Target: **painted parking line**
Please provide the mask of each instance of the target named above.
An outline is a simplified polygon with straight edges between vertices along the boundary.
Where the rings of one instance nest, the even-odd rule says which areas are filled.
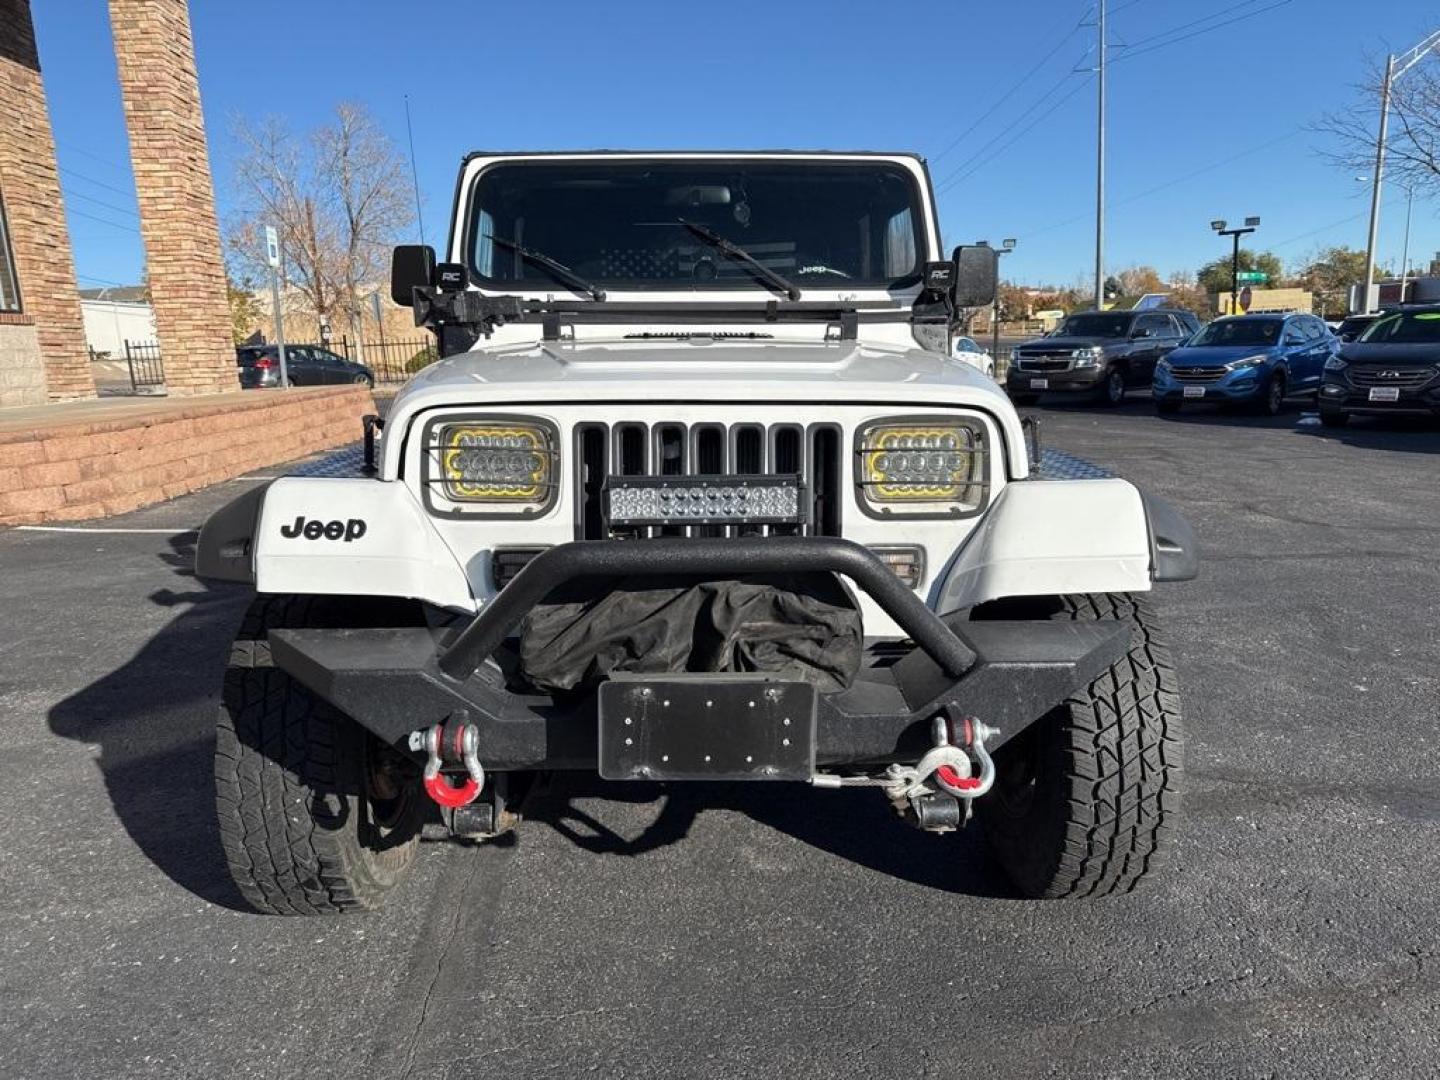
[[[15,527],[15,531],[28,531],[54,533],[94,534],[98,535],[113,534],[147,534],[175,536],[198,534],[199,527],[165,528],[110,527],[77,527],[23,525]]]

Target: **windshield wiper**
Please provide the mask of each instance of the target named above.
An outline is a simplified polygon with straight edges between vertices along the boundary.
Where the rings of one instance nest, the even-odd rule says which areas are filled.
[[[773,288],[784,293],[791,301],[798,301],[801,297],[801,290],[786,278],[767,267],[752,255],[706,226],[680,218],[676,221],[698,237],[727,256],[746,266]]]
[[[557,278],[589,296],[597,302],[603,302],[606,298],[605,291],[562,263],[543,253],[526,247],[512,240],[492,235],[484,235],[485,238],[548,270]]]

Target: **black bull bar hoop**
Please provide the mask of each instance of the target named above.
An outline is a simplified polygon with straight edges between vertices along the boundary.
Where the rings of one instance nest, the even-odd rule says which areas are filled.
[[[819,765],[903,760],[923,754],[930,744],[929,718],[952,705],[1001,729],[989,746],[995,749],[1121,658],[1129,645],[1129,626],[1120,622],[970,621],[964,612],[940,617],[863,545],[837,538],[769,537],[720,539],[684,538],[572,542],[551,547],[533,558],[459,633],[419,628],[272,630],[273,662],[386,741],[400,745],[412,731],[462,715],[479,730],[480,752],[488,769],[593,768],[596,762],[597,716],[594,693],[568,701],[510,691],[497,667],[486,663],[536,605],[568,581],[640,575],[720,577],[732,575],[831,572],[848,577],[900,626],[915,647],[892,663],[867,669],[849,690],[817,696],[816,759]],[[657,684],[675,676],[656,674]]]

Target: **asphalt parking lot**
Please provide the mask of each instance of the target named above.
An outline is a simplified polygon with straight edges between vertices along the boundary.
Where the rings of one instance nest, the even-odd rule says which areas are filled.
[[[568,780],[537,797],[516,842],[470,850],[431,842],[384,914],[334,920],[284,920],[245,913],[224,871],[211,809],[210,764],[217,682],[245,591],[205,586],[188,573],[194,528],[246,480],[98,524],[108,531],[0,533],[6,616],[0,636],[0,876],[0,1077],[600,1076],[1432,1077],[1440,1064],[1440,427],[1356,425],[1334,433],[1293,412],[1276,420],[1203,412],[1162,420],[1138,400],[1118,410],[1044,408],[1044,439],[1166,496],[1189,515],[1202,537],[1203,577],[1157,594],[1183,677],[1190,755],[1186,815],[1171,869],[1137,894],[1103,901],[1034,903],[1013,898],[976,834],[937,838],[906,830],[874,794],[781,787],[597,789]]]

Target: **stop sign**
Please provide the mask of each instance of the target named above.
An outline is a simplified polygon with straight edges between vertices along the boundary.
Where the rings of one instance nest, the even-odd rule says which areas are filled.
[[[1238,293],[1238,305],[1241,311],[1248,312],[1253,299],[1252,289],[1247,285]]]

